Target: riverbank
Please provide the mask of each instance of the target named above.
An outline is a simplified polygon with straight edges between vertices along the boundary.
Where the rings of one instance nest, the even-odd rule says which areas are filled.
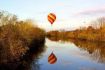
[[[34,48],[35,49],[42,44],[44,44],[45,40],[45,31],[43,29],[39,28],[36,26],[34,24],[31,20],[18,20],[16,15],[12,15],[8,13],[4,12],[0,12],[0,64],[8,63],[10,62],[19,61],[21,57],[22,58],[30,49]]]
[[[103,32],[102,34],[101,29],[96,29],[98,30],[81,30],[67,31],[61,31],[63,32],[59,31],[52,31],[47,33],[47,37],[57,37],[63,39],[72,39],[70,38],[77,39],[85,40],[92,41],[105,41],[105,32]]]

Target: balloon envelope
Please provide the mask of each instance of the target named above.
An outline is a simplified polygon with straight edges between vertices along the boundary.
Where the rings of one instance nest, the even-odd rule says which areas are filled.
[[[56,19],[56,15],[53,13],[48,14],[48,18],[47,16],[49,22],[52,24],[53,24]]]
[[[53,52],[52,52],[48,58],[48,62],[51,64],[54,64],[57,60],[57,58]]]

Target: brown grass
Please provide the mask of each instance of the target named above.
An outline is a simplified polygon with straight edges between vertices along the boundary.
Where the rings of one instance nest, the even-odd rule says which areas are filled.
[[[37,44],[43,43],[45,39],[45,31],[42,29],[38,28],[38,27],[33,25],[33,22],[28,20],[24,21],[19,21],[15,15],[12,15],[8,13],[4,12],[0,12],[0,57],[1,55],[0,59],[3,59],[1,60],[0,61],[0,63],[6,62],[14,60],[18,60],[18,58],[19,58],[25,54],[30,48],[31,47],[38,47]],[[34,43],[36,44],[33,44]]]

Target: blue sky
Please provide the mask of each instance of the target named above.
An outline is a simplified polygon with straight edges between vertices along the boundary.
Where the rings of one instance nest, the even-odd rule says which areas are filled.
[[[32,19],[36,21],[37,25],[39,25],[39,27],[41,27],[47,30],[64,29],[68,30],[77,28],[81,26],[85,26],[89,25],[89,22],[99,17],[105,16],[105,0],[0,0],[0,9],[3,10],[4,10],[17,15],[19,19]],[[56,21],[54,22],[53,26],[48,22],[47,17],[47,16],[50,12],[55,13],[57,17]]]

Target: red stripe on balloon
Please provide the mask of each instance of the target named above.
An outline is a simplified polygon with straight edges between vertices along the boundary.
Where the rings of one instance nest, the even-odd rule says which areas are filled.
[[[57,60],[58,59],[54,58],[48,62],[51,64],[54,64]]]
[[[48,57],[48,61],[49,61],[55,57],[52,55]]]
[[[51,13],[49,14],[54,17],[55,20],[56,18],[55,14]]]
[[[48,17],[48,21],[52,23],[54,22],[54,18],[53,20],[49,15]]]
[[[48,58],[48,62],[51,64],[54,64],[57,60],[56,56],[55,56],[52,52]]]

